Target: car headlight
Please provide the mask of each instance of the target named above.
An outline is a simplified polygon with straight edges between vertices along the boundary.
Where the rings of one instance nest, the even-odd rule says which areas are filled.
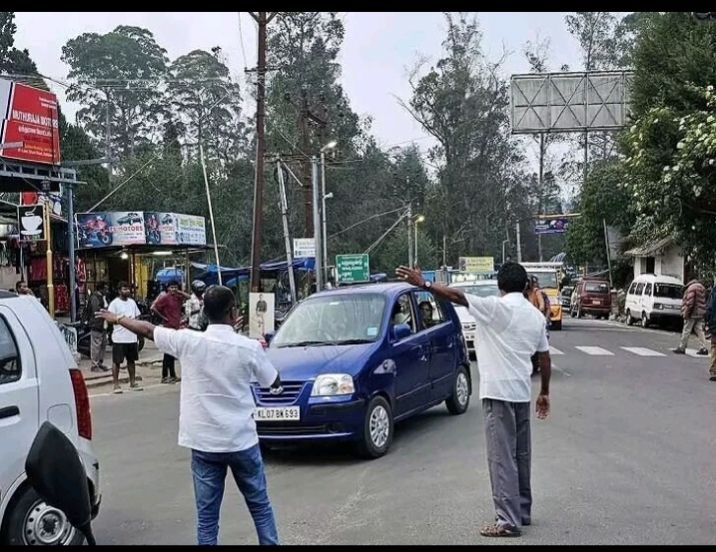
[[[659,303],[654,303],[653,307],[657,310],[662,310],[664,307],[664,305]]]
[[[347,374],[324,374],[318,376],[314,383],[311,396],[332,396],[353,394],[355,391],[353,377]]]

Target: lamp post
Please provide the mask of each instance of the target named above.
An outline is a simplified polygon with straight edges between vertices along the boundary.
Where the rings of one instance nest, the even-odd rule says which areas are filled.
[[[423,222],[426,218],[422,215],[418,215],[414,221],[414,262],[417,267],[418,264],[418,224]]]
[[[321,159],[321,239],[322,251],[316,251],[316,255],[322,255],[323,262],[322,266],[324,273],[323,282],[324,286],[328,280],[328,269],[329,263],[328,259],[327,238],[326,199],[331,199],[333,194],[326,194],[325,161],[325,153],[333,148],[337,145],[337,141],[332,141],[322,147],[320,151]]]

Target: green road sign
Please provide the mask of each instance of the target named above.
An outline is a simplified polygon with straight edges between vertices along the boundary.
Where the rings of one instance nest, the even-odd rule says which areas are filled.
[[[369,258],[369,254],[350,254],[346,255],[337,255],[336,258],[335,270],[337,283],[345,283],[343,284],[370,282]]]

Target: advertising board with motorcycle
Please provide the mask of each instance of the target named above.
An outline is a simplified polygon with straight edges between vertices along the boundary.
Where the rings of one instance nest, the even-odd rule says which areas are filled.
[[[76,216],[78,249],[93,249],[107,247],[122,247],[134,245],[206,245],[205,221],[203,217],[162,212],[105,212],[80,214]]]

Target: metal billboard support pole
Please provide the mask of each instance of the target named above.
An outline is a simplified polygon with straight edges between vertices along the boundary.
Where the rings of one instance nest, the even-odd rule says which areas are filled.
[[[322,230],[320,214],[320,195],[319,172],[319,163],[318,159],[315,155],[311,157],[312,177],[312,196],[313,218],[313,228],[315,253],[314,258],[315,260],[314,269],[316,285],[316,291],[320,291],[323,289],[322,250],[322,241],[321,236]]]
[[[70,316],[70,321],[75,322],[77,318],[77,313],[76,271],[75,231],[74,208],[74,192],[72,184],[65,184],[66,199],[67,205],[68,233],[69,265],[68,270],[69,274]]]
[[[288,208],[286,194],[285,183],[282,163],[277,161],[279,189],[280,193],[280,204],[283,226],[289,282],[292,303],[295,304],[297,300],[297,296],[293,265],[293,259],[288,220]]]

